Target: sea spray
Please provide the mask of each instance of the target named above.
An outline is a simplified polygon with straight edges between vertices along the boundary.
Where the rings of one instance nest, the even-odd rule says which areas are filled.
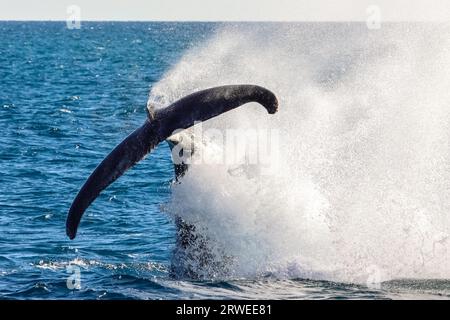
[[[216,85],[249,83],[265,86],[276,94],[280,103],[279,113],[271,117],[255,104],[238,109],[204,123],[203,127],[218,129],[224,132],[228,129],[278,130],[281,138],[279,142],[279,159],[270,173],[252,177],[229,174],[236,164],[195,163],[180,183],[173,186],[169,211],[196,225],[210,239],[213,247],[233,257],[232,273],[227,276],[252,278],[269,274],[284,278],[298,277],[350,282],[367,283],[402,278],[450,278],[450,272],[450,73],[450,26],[435,24],[384,24],[380,30],[368,30],[364,24],[353,23],[347,24],[269,24],[238,24],[219,28],[213,37],[200,46],[189,51],[151,90],[150,100],[156,100],[165,105],[191,92]],[[245,134],[240,139],[249,139]]]

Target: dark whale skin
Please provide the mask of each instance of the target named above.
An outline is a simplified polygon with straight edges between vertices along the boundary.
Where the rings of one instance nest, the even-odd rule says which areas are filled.
[[[116,147],[96,168],[81,188],[70,208],[66,221],[66,232],[70,239],[74,239],[81,219],[85,211],[101,192],[154,149],[159,143],[171,136],[174,131],[188,128],[200,121],[205,121],[249,102],[259,102],[271,115],[278,110],[278,102],[276,96],[269,90],[257,85],[227,85],[199,91],[184,97],[163,109],[155,110],[149,110],[148,117],[142,126],[132,133]]]

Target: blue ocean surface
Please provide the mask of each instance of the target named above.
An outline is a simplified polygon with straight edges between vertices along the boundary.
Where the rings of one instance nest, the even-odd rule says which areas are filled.
[[[146,116],[146,105],[150,88],[189,50],[202,42],[217,29],[220,23],[183,23],[83,22],[81,29],[69,30],[64,22],[0,22],[0,299],[231,299],[378,299],[410,297],[448,297],[448,281],[389,282],[377,289],[361,285],[299,279],[279,279],[268,276],[229,280],[203,280],[175,279],[170,276],[171,255],[175,245],[175,226],[173,220],[159,207],[169,201],[174,174],[168,146],[163,142],[154,152],[101,194],[85,214],[77,238],[71,242],[65,234],[65,221],[68,210],[77,192],[97,164],[128,134],[141,125]],[[70,287],[76,269],[80,276],[79,288]]]

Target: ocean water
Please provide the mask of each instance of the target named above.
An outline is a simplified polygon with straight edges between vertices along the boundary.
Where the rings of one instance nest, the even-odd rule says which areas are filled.
[[[5,299],[360,299],[450,298],[450,147],[449,76],[447,70],[450,63],[450,29],[447,25],[423,24],[383,25],[380,30],[370,30],[363,24],[305,23],[150,23],[84,22],[79,30],[69,30],[64,22],[0,22],[0,250],[0,298]],[[280,162],[270,175],[249,179],[227,175],[227,166],[193,166],[179,184],[173,184],[173,169],[168,146],[163,143],[154,152],[103,192],[84,215],[77,238],[71,242],[65,234],[65,219],[71,203],[86,178],[111,149],[145,120],[147,99],[164,106],[185,94],[211,86],[236,83],[256,83],[275,91],[280,101],[280,112],[271,118],[256,106],[239,109],[204,124],[218,129],[256,127],[280,131]],[[234,258],[231,274],[204,274],[203,280],[172,278],[169,273],[175,241],[174,214],[203,227],[214,243]],[[69,286],[79,271],[79,288]]]

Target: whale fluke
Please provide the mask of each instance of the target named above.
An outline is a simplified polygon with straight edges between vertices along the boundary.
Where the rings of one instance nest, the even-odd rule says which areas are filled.
[[[249,102],[256,102],[265,107],[269,114],[277,112],[278,104],[276,96],[270,91],[262,87],[254,85],[227,85],[203,90],[186,96],[163,109],[150,110],[148,117],[143,125],[132,133],[115,148],[96,168],[79,191],[70,208],[66,222],[66,232],[70,239],[74,239],[82,216],[85,211],[100,193],[130,168],[142,159],[161,142],[170,137],[175,130],[189,128],[199,121],[205,121]]]

